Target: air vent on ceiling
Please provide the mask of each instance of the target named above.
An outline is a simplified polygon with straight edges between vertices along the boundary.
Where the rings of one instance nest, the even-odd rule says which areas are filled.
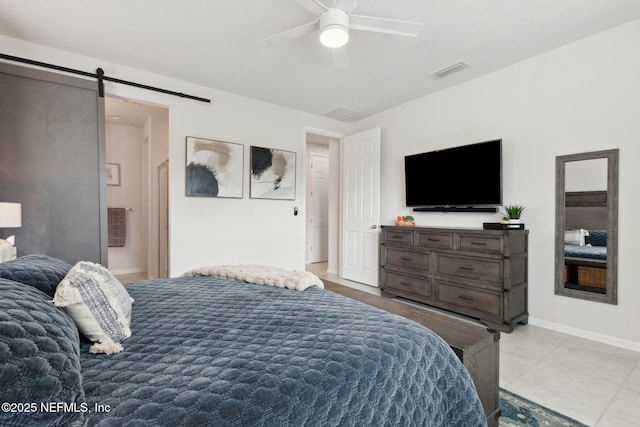
[[[462,62],[454,64],[429,74],[429,76],[437,79],[442,78],[469,67],[468,63]]]
[[[325,112],[325,116],[331,118],[339,120],[346,122],[353,122],[360,118],[362,114],[356,111],[354,111],[344,107],[339,107],[326,113]]]

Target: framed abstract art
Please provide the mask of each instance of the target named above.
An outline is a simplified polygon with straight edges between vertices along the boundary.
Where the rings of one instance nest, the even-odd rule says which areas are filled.
[[[106,184],[110,186],[121,186],[121,181],[120,164],[114,163],[106,163]]]
[[[244,144],[240,144],[193,137],[186,137],[186,196],[228,198],[243,198],[243,191]]]
[[[251,146],[251,165],[250,198],[263,199],[295,200],[296,186],[296,152],[275,149]]]

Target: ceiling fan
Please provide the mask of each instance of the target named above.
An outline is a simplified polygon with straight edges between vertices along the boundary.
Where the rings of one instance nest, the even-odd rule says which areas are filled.
[[[316,15],[318,19],[312,22],[292,29],[260,41],[259,44],[270,46],[289,41],[306,35],[316,31],[320,31],[320,41],[323,45],[332,49],[335,67],[340,68],[346,67],[348,61],[346,47],[349,37],[349,30],[356,30],[376,32],[413,37],[417,36],[424,24],[404,21],[352,14],[357,6],[356,2],[352,0],[332,0],[332,7],[327,7],[318,0],[295,0],[301,5]]]

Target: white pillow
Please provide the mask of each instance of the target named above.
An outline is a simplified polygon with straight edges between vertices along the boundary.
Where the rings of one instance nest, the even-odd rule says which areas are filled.
[[[589,234],[588,230],[582,229],[569,229],[565,231],[565,244],[585,246],[585,237],[590,235]]]
[[[53,301],[55,305],[63,308],[75,322],[80,332],[90,340],[96,343],[89,348],[91,353],[116,353],[124,350],[120,342],[131,335],[130,327],[132,300],[122,284],[102,265],[89,262],[81,261],[74,266],[57,286]]]

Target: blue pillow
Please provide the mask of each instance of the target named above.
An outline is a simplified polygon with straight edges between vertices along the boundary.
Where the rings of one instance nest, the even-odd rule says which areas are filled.
[[[64,261],[47,255],[37,254],[32,254],[4,263],[0,263],[0,278],[5,278],[17,282],[32,286],[42,291],[53,298],[58,284],[66,275],[71,268],[71,265]]]
[[[32,287],[5,279],[0,279],[0,359],[0,400],[3,404],[3,409],[8,405],[9,411],[0,411],[0,426],[49,426],[53,425],[76,426],[84,425],[84,416],[83,409],[87,409],[80,368],[78,331],[73,321],[63,310],[54,306],[47,295]],[[41,404],[68,405],[65,407],[42,407]]]
[[[589,235],[585,237],[585,244],[589,244],[592,246],[599,246],[606,247],[607,243],[607,230],[589,230]]]

